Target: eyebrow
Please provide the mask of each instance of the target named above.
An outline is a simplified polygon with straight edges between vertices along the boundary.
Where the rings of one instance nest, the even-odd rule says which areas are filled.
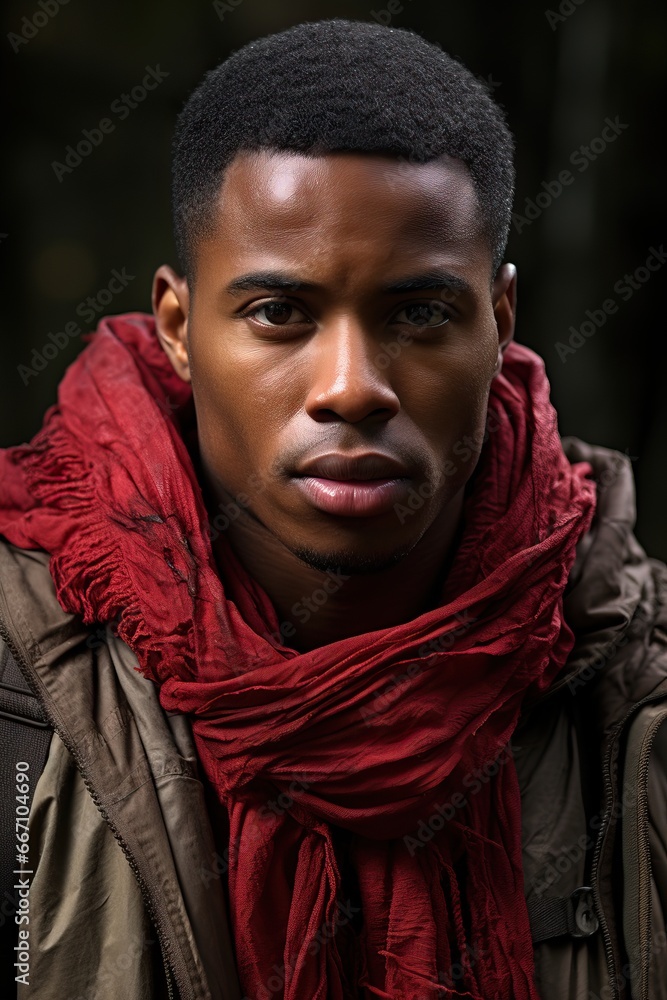
[[[301,291],[316,291],[322,288],[316,283],[305,281],[283,271],[260,271],[243,274],[232,280],[225,288],[230,295],[237,295],[244,291],[257,289],[292,292]],[[472,294],[472,289],[469,283],[461,277],[442,270],[438,269],[412,275],[383,285],[380,290],[385,293],[390,293],[447,288],[457,293]]]
[[[433,290],[446,287],[459,293],[472,293],[472,288],[465,279],[442,270],[431,270],[424,273],[417,274],[383,285],[381,291],[386,292],[398,292],[420,290]]]
[[[234,295],[246,290],[262,289],[292,291],[313,291],[321,287],[314,283],[301,280],[284,272],[274,271],[259,271],[242,275],[231,281],[226,288],[227,293]]]

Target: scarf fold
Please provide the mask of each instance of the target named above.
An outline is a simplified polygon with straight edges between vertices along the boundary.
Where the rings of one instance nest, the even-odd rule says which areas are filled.
[[[105,319],[60,383],[58,399],[31,444],[0,451],[0,533],[16,546],[46,549],[60,604],[87,622],[109,622],[135,652],[142,672],[158,685],[162,708],[189,714],[201,766],[230,817],[229,883],[230,913],[240,981],[249,1000],[433,1000],[460,996],[478,1000],[536,1000],[531,936],[523,890],[520,797],[510,742],[524,697],[545,691],[565,662],[575,639],[563,617],[562,598],[578,542],[594,518],[595,487],[589,463],[570,464],[563,453],[542,359],[526,347],[512,342],[491,388],[486,437],[464,509],[464,528],[438,607],[406,623],[300,653],[270,638],[280,628],[273,604],[236,558],[222,534],[222,570],[215,569],[208,518],[187,441],[195,426],[190,386],[178,379],[157,340],[152,317],[137,312]]]

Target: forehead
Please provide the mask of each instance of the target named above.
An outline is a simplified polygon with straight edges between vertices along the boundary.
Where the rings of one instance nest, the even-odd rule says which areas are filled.
[[[446,155],[424,164],[410,163],[395,156],[345,152],[314,155],[264,151],[239,153],[226,170],[212,213],[210,236],[200,248],[206,255],[206,244],[214,243],[216,251],[242,258],[279,255],[296,259],[307,255],[312,265],[346,259],[367,262],[369,267],[387,265],[395,256],[443,253],[464,265],[470,259],[491,258],[475,190],[466,165]]]

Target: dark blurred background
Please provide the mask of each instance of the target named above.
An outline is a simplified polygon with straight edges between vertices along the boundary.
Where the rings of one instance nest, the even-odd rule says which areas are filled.
[[[5,111],[0,258],[2,269],[2,368],[0,392],[0,446],[19,443],[33,436],[65,370],[83,346],[80,336],[59,336],[73,322],[84,332],[94,329],[98,315],[150,308],[151,277],[160,262],[175,263],[170,222],[170,139],[175,115],[206,70],[248,41],[304,20],[341,16],[413,28],[465,62],[476,75],[484,78],[506,111],[518,145],[516,212],[507,257],[519,267],[519,314],[517,338],[544,356],[562,432],[629,454],[638,486],[638,537],[649,553],[667,559],[667,475],[664,458],[667,423],[665,383],[664,265],[649,271],[644,262],[667,241],[663,155],[666,8],[648,0],[615,3],[596,0],[503,4],[392,0],[174,2],[100,3],[83,0],[9,0],[4,4],[3,77]],[[64,158],[105,117],[114,125],[79,161]],[[107,292],[114,269],[127,277],[121,293]],[[160,81],[151,92],[139,89],[149,67]],[[573,180],[559,191],[559,174],[566,169]]]

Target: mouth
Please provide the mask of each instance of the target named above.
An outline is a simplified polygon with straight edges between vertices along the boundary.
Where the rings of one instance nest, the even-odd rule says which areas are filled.
[[[351,456],[338,453],[332,453],[308,461],[301,466],[294,478],[295,485],[315,508],[333,515],[351,517],[367,517],[380,515],[388,512],[398,503],[407,500],[411,477],[407,469],[399,462],[389,456],[374,454]]]
[[[358,481],[340,481],[315,477],[304,477],[296,479],[296,484],[313,506],[322,511],[340,516],[357,517],[366,517],[387,513],[396,504],[407,498],[408,481],[398,479],[385,479]]]

